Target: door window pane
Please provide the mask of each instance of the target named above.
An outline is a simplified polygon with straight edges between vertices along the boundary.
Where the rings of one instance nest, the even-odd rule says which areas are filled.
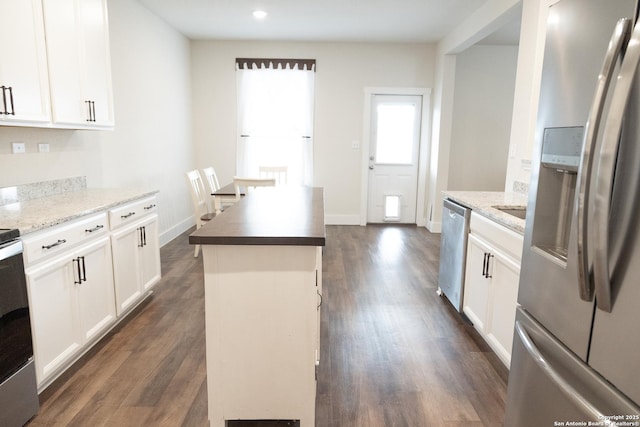
[[[389,164],[411,164],[413,161],[413,148],[415,109],[415,105],[380,104],[377,108],[377,125],[376,129],[377,133],[376,144],[376,163]]]

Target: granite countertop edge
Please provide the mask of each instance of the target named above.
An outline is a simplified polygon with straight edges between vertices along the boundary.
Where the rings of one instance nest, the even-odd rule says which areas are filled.
[[[527,195],[519,193],[501,192],[469,191],[443,191],[443,195],[444,199],[449,199],[470,208],[473,211],[488,218],[505,227],[520,234],[524,234],[525,220],[516,217],[496,209],[494,206],[509,207],[526,207],[527,203]]]
[[[85,188],[81,189],[30,200],[12,203],[0,207],[0,228],[19,229],[22,236],[42,230],[89,215],[104,212],[123,204],[154,195],[159,191],[154,189],[128,188]]]

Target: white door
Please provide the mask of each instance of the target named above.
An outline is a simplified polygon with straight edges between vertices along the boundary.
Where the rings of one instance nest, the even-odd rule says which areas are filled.
[[[374,95],[372,100],[371,117],[371,138],[369,158],[368,197],[367,222],[372,223],[392,222],[407,223],[416,223],[416,203],[418,180],[419,148],[422,110],[422,95]]]

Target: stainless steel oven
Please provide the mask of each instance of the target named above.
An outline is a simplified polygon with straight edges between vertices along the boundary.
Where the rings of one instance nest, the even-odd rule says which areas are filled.
[[[38,412],[39,406],[35,373],[33,350],[26,283],[22,254],[23,250],[22,242],[18,238],[19,234],[18,230],[0,230],[0,426],[10,427],[23,425]]]

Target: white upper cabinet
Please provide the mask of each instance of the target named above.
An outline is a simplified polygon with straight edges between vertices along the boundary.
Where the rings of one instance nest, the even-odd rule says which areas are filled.
[[[113,128],[114,121],[108,29],[108,17],[106,0],[43,0],[52,108],[53,124],[61,127],[82,128]]]
[[[43,24],[42,6],[40,0],[0,0],[0,125],[23,126],[39,126],[50,123],[51,118],[44,29]]]

